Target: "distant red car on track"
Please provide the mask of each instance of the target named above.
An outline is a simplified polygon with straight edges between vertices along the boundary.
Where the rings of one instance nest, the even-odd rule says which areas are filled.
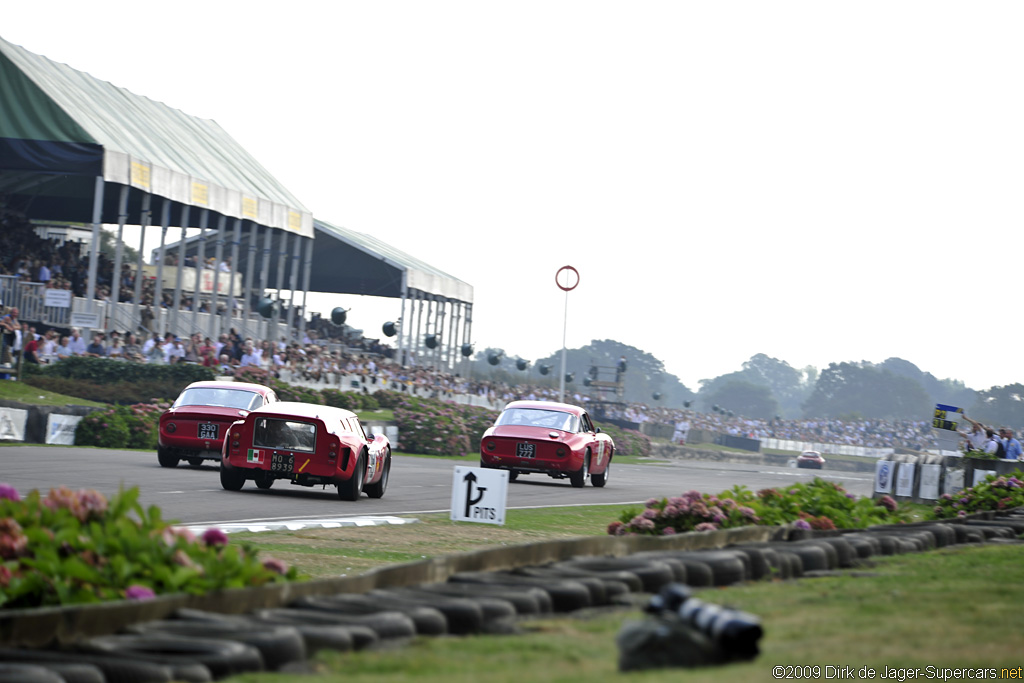
[[[484,434],[480,444],[481,466],[487,468],[508,469],[513,482],[520,474],[541,473],[557,479],[568,478],[573,487],[583,487],[589,477],[594,487],[604,487],[609,479],[614,447],[612,438],[595,427],[587,411],[577,406],[563,403],[543,401],[513,401],[506,406],[493,425]]]
[[[825,462],[825,460],[819,451],[805,451],[797,457],[797,468],[808,468],[823,469]]]
[[[264,405],[277,402],[278,398],[272,389],[258,384],[227,381],[203,381],[192,383],[185,388],[167,411],[162,414],[159,421],[158,442],[158,461],[161,466],[173,468],[184,458],[192,467],[199,467],[204,460],[219,460],[226,431],[233,422],[246,416],[248,412]]]
[[[252,411],[243,419],[232,424],[224,443],[220,473],[223,489],[239,491],[247,480],[253,480],[258,488],[269,489],[278,478],[300,486],[335,485],[341,500],[358,501],[364,489],[370,498],[382,498],[387,487],[391,464],[391,450],[388,438],[382,434],[368,437],[354,412],[334,407],[296,402],[277,402]]]

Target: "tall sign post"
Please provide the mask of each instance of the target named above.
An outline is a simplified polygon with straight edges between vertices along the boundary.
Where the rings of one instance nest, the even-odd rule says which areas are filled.
[[[563,327],[563,339],[561,373],[560,382],[560,401],[565,403],[565,390],[567,366],[567,360],[566,339],[567,327],[568,293],[578,286],[580,279],[579,273],[574,267],[567,265],[559,269],[556,274],[556,285],[565,292],[565,303]]]

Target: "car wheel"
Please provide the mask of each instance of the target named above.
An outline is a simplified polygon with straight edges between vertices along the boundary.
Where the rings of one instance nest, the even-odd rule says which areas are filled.
[[[578,471],[570,473],[569,477],[572,487],[578,488],[582,488],[585,484],[589,474],[590,451],[588,450],[585,455],[581,467]]]
[[[257,470],[255,474],[254,481],[257,487],[264,490],[269,489],[273,486],[275,479],[267,472],[263,470]]]
[[[594,487],[603,488],[607,483],[610,477],[611,464],[611,460],[609,459],[603,472],[599,473],[591,473],[591,482]]]
[[[357,459],[352,477],[348,481],[338,484],[338,495],[341,500],[352,501],[358,501],[362,492],[365,475],[365,458],[362,452]]]
[[[193,468],[198,468],[203,464],[203,459],[199,457],[192,457],[187,459],[187,463]]]
[[[221,464],[220,469],[220,478],[223,489],[233,491],[237,491],[243,488],[245,481],[245,474],[236,468],[228,468]]]
[[[179,458],[173,454],[170,450],[158,447],[158,461],[161,466],[167,468],[173,468],[177,466],[179,461]]]
[[[377,499],[382,498],[386,490],[388,482],[391,463],[390,449],[385,456],[383,468],[380,479],[375,483],[366,485],[365,489],[368,497]]]

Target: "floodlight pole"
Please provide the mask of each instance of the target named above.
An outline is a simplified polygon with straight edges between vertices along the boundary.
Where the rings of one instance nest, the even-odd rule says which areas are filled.
[[[562,358],[560,381],[560,401],[565,402],[565,392],[567,361],[567,350],[566,346],[567,332],[568,296],[568,292],[576,288],[579,283],[579,273],[574,267],[566,265],[560,268],[556,274],[556,285],[565,292],[565,299],[563,323],[563,335]],[[563,285],[559,280],[559,276],[564,272],[566,275],[566,283]],[[573,276],[575,276],[575,281],[571,283]]]

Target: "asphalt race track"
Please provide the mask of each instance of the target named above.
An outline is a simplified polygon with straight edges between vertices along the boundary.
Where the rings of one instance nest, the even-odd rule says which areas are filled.
[[[159,506],[165,519],[191,525],[208,525],[358,516],[410,515],[450,511],[454,466],[477,466],[480,462],[474,455],[460,461],[394,456],[390,482],[384,497],[376,500],[363,496],[359,502],[339,501],[335,488],[292,486],[279,481],[271,490],[258,490],[251,481],[240,492],[223,491],[214,461],[195,470],[184,463],[173,469],[160,468],[155,453],[52,446],[0,446],[0,481],[14,486],[22,494],[35,488],[44,493],[62,484],[74,489],[91,488],[108,495],[123,487],[139,486],[142,507]],[[637,465],[615,465],[606,488],[572,488],[567,479],[555,480],[543,475],[527,475],[508,485],[507,509],[598,504],[638,504],[650,498],[675,495],[691,489],[714,494],[740,484],[754,490],[810,480],[817,476],[836,481],[857,496],[871,495],[872,473],[819,471],[764,465],[688,461]]]

